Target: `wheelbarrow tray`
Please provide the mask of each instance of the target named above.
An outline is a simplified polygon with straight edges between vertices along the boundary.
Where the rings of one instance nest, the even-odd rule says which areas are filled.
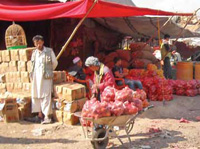
[[[126,124],[128,120],[135,116],[137,114],[132,114],[134,115],[126,115],[116,116],[104,117],[96,119],[91,118],[87,117],[82,117],[82,118],[86,120],[91,121],[96,124],[102,125],[117,126],[122,126]],[[81,117],[81,114],[82,113],[79,112],[75,113],[75,116]]]

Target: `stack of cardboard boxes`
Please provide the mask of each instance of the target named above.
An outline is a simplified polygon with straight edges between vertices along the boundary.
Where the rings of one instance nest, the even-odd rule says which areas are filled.
[[[14,50],[4,50],[0,51],[0,99],[2,99],[0,103],[4,105],[3,112],[6,122],[17,120],[32,116],[31,111],[31,82],[29,76],[30,71],[31,73],[32,65],[31,58],[32,52],[35,48],[26,48],[28,49]],[[54,76],[53,80],[54,84],[54,90],[55,102],[59,105],[63,105],[57,108],[54,112],[54,119],[58,121],[63,122],[67,124],[74,124],[78,123],[79,119],[72,114],[75,112],[81,110],[86,100],[86,91],[85,86],[77,83],[72,83],[66,82],[66,71],[54,71]],[[9,102],[9,99],[12,99],[14,105],[7,104],[7,99]],[[10,115],[11,115],[17,118],[9,119]],[[16,111],[16,106],[19,111]]]
[[[68,82],[66,83],[54,85],[54,93],[55,99],[54,99],[56,110],[54,110],[54,114],[53,115],[55,120],[56,120],[63,123],[68,124],[74,125],[78,123],[79,122],[79,118],[74,116],[74,112],[81,111],[83,107],[83,106],[87,99],[86,96],[86,89],[84,85],[76,83]]]

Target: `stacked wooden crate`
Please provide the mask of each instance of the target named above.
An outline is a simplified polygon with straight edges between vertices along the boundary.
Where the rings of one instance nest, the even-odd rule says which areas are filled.
[[[14,98],[18,100],[23,100],[23,103],[20,102],[22,101],[18,101],[19,113],[19,118],[21,119],[32,116],[31,115],[31,81],[29,77],[29,73],[32,71],[32,67],[31,56],[34,49],[35,48],[25,48],[27,49],[6,50],[1,50],[0,53],[0,99],[4,99],[6,102],[6,99]],[[66,82],[66,73],[63,71],[54,71],[54,83],[59,83]],[[6,119],[7,123],[9,120]],[[0,103],[3,104],[5,103]]]
[[[4,50],[0,51],[0,57],[1,55],[0,62],[0,74],[6,78],[2,80],[0,86],[0,90],[4,91],[2,92],[0,93],[10,92],[14,93],[21,92],[26,92],[30,93],[31,91],[31,85],[29,77],[29,73],[31,70],[31,59],[32,51],[35,49],[33,48],[25,48],[27,49],[8,50]]]
[[[83,106],[87,99],[86,96],[86,89],[84,85],[76,83],[68,82],[66,83],[65,83],[54,85],[54,97],[55,95],[54,103],[56,104],[54,104],[56,108],[55,108],[53,116],[54,116],[54,119],[60,122],[67,124],[74,125],[78,123],[79,122],[79,118],[75,116],[74,117],[74,112],[81,111],[83,107]]]

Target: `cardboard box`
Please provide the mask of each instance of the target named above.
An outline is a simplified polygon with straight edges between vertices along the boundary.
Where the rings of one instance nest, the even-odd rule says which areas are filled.
[[[6,83],[6,90],[9,92],[13,92],[14,90],[14,83]]]
[[[67,83],[64,87],[63,85],[62,98],[65,99],[67,101],[71,101],[79,99],[86,97],[86,89],[84,85],[76,83]]]
[[[9,72],[14,72],[18,71],[17,61],[10,61],[9,64]]]
[[[29,73],[27,72],[21,72],[21,82],[24,83],[29,83],[30,81],[29,77]]]
[[[20,107],[18,107],[20,118],[22,121],[24,118],[33,117],[33,115],[31,111],[31,97],[23,97],[25,98],[21,100],[24,100],[23,103],[18,103],[18,106]]]
[[[7,123],[11,122],[15,122],[19,121],[19,116],[18,107],[17,103],[15,104],[6,104],[4,108],[3,113],[4,121]]]
[[[53,79],[53,83],[56,84],[62,83],[61,75],[61,71],[53,71],[54,76]]]
[[[7,72],[9,72],[9,68],[8,70],[9,66],[9,63],[7,62],[2,62],[1,64],[0,73],[3,74]]]
[[[11,61],[19,61],[20,60],[19,57],[19,50],[17,49],[15,50],[10,50]]]
[[[62,99],[62,87],[66,84],[56,84],[58,85],[54,85],[54,90],[53,88],[54,92],[53,93],[54,97],[61,99]]]
[[[11,60],[10,55],[10,50],[3,50],[2,53],[2,61],[5,62],[9,62]]]
[[[6,74],[0,74],[0,83],[6,83]]]
[[[53,110],[53,120],[57,122],[63,123],[63,111],[59,110]]]
[[[17,104],[16,98],[0,98],[0,103],[5,103],[5,105],[8,104]]]
[[[24,92],[31,93],[32,84],[30,83],[23,83],[23,89],[22,89]]]
[[[64,110],[65,111],[72,113],[79,111],[81,111],[84,105],[87,100],[87,98],[82,98],[84,99],[75,100],[71,102],[65,102],[64,100],[65,105]]]
[[[6,83],[11,83],[13,79],[12,73],[8,72],[5,74],[6,78]]]
[[[22,92],[23,84],[21,83],[14,83],[14,92]]]
[[[53,80],[54,84],[57,84],[66,82],[66,72],[64,71],[54,71],[53,74],[54,72],[54,76]]]
[[[66,82],[67,78],[66,80],[66,71],[61,71],[61,78],[62,82]]]
[[[3,94],[6,92],[6,84],[2,83],[0,83],[0,93]]]
[[[32,48],[20,49],[19,52],[20,61],[30,61],[31,59],[32,53],[35,48],[35,47]]]
[[[27,71],[30,72],[32,71],[32,63],[33,62],[29,61],[27,63]]]
[[[74,115],[74,114],[67,112],[64,111],[63,114],[63,123],[69,125],[75,125],[79,123],[79,118],[75,116]]]
[[[27,66],[25,61],[18,61],[18,71],[27,71]]]
[[[65,100],[70,102],[74,100],[80,99],[86,97],[86,90],[84,85],[72,82],[66,82],[68,83],[57,84],[59,85],[54,85],[54,95],[56,98],[65,99]]]
[[[7,78],[8,76],[8,81],[11,83],[20,83],[21,81],[21,76],[20,72],[10,72],[6,74],[6,80],[7,82]]]

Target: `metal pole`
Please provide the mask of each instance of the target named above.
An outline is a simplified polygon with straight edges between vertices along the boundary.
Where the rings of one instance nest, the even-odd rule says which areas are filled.
[[[99,0],[94,0],[94,2],[91,7],[90,7],[88,11],[85,15],[79,22],[75,28],[70,36],[64,45],[59,53],[56,58],[58,60],[62,54],[66,49],[72,39],[79,28],[83,22],[87,17],[91,11],[94,7],[95,5],[98,1]]]

